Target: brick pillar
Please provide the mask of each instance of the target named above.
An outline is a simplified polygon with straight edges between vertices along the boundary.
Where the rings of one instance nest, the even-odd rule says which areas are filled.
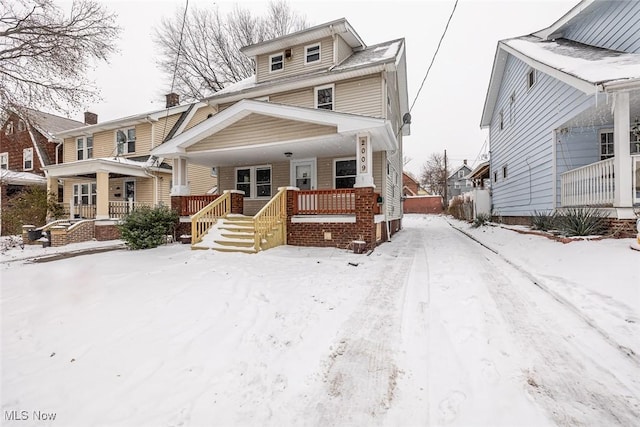
[[[238,214],[242,215],[244,212],[243,208],[244,198],[244,192],[237,190],[225,190],[225,192],[231,193],[231,214]]]
[[[292,188],[288,188],[286,195],[286,218],[287,242],[289,242],[289,238],[291,234],[292,225],[291,220],[295,213],[294,210],[294,201],[297,196],[298,189]]]
[[[182,199],[187,197],[185,196],[171,196],[171,210],[172,210],[176,212],[180,215],[182,216]]]
[[[359,188],[354,188],[355,194],[356,228],[356,234],[355,239],[365,241],[367,250],[375,247],[376,239],[374,216],[374,206],[376,200],[373,187],[361,187]]]
[[[54,247],[65,246],[67,243],[67,230],[65,226],[53,226],[50,231],[51,241],[51,246]]]

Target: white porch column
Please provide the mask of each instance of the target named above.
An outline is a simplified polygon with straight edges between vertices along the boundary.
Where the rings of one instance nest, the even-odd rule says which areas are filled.
[[[104,219],[109,219],[109,172],[104,170],[98,170],[96,173],[96,218],[97,220]]]
[[[614,207],[632,207],[632,163],[630,153],[630,117],[629,96],[629,92],[616,92],[614,100],[614,169],[615,175],[614,180],[615,186],[614,203]]]
[[[375,188],[373,176],[373,171],[372,150],[370,137],[367,133],[362,133],[357,135],[357,172],[354,188],[370,187]]]
[[[172,177],[173,182],[170,196],[188,196],[190,193],[188,182],[187,165],[187,160],[184,158],[178,158],[173,160]]]

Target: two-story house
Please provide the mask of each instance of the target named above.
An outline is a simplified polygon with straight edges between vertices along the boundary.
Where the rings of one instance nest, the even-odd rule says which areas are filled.
[[[623,227],[633,236],[635,219],[634,208],[640,205],[640,18],[640,1],[583,0],[550,27],[532,34],[500,41],[497,47],[480,126],[489,129],[490,153],[490,171],[494,213],[511,222],[528,222],[534,213],[560,211],[566,208],[587,207],[599,209],[610,218],[611,226],[619,229]]]
[[[0,211],[6,209],[8,200],[15,194],[32,185],[46,186],[45,167],[62,161],[61,141],[55,137],[56,133],[72,128],[83,126],[82,122],[35,110],[27,109],[20,113],[9,112],[0,132]],[[3,223],[2,234],[8,232]]]
[[[447,177],[447,202],[449,202],[453,197],[458,196],[466,192],[471,191],[473,187],[473,183],[468,177],[472,170],[467,164],[467,160],[464,160],[462,165],[453,170]]]
[[[400,227],[402,186],[402,137],[409,134],[409,126],[404,39],[398,39],[368,47],[344,18],[274,39],[244,47],[241,51],[254,60],[256,72],[250,78],[232,85],[203,100],[214,112],[212,117],[172,138],[152,150],[153,156],[174,160],[172,196],[176,199],[187,196],[189,188],[181,171],[193,164],[217,170],[219,188],[223,194],[241,195],[231,197],[236,205],[225,210],[250,217],[248,223],[265,229],[255,231],[256,251],[270,233],[267,228],[279,223],[280,243],[321,246],[348,246],[353,240],[365,242],[369,248]],[[199,215],[194,221],[194,244],[203,238],[204,230],[196,231],[195,224],[204,222]]]
[[[46,167],[49,191],[57,194],[59,182],[63,184],[60,197],[71,220],[90,220],[97,236],[104,239],[118,237],[115,228],[116,221],[138,206],[171,205],[170,195],[173,161],[153,156],[149,152],[164,141],[204,120],[215,111],[204,103],[180,104],[178,94],[168,94],[166,108],[108,121],[100,122],[59,132],[55,136],[62,141],[62,163]],[[206,194],[215,192],[217,179],[210,168],[193,164],[183,172],[187,183],[195,194],[202,194],[199,208],[213,199]]]

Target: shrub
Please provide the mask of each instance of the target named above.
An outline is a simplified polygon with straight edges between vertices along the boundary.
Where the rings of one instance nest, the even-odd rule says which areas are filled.
[[[561,231],[568,236],[582,236],[603,234],[606,228],[606,216],[599,210],[591,208],[570,208],[562,213],[558,222]]]
[[[481,213],[476,216],[472,225],[473,228],[477,228],[485,225],[489,222],[491,221],[491,215],[485,213]]]
[[[166,236],[173,233],[174,229],[179,217],[177,213],[164,206],[155,208],[145,207],[138,208],[128,215],[124,217],[122,223],[118,226],[121,233],[121,237],[130,249],[146,249],[156,247],[166,242]]]
[[[463,202],[460,198],[454,197],[451,201],[448,208],[448,213],[454,217],[455,218],[460,220],[464,220],[463,203]]]
[[[532,218],[532,225],[533,229],[544,231],[548,231],[556,228],[558,221],[558,216],[555,212],[539,211],[534,211]]]
[[[2,213],[2,230],[3,234],[12,235],[22,234],[22,225],[31,224],[38,226],[44,225],[46,219],[47,209],[47,193],[45,188],[38,186],[29,186],[14,193],[7,198],[7,204]]]

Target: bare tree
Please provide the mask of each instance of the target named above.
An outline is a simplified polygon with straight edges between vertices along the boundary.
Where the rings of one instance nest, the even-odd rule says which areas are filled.
[[[0,106],[4,112],[8,109],[21,110],[27,107],[38,109],[49,107],[59,111],[68,111],[79,108],[85,103],[97,99],[97,91],[86,77],[88,69],[99,61],[106,61],[115,49],[115,42],[120,30],[115,24],[116,16],[92,0],[75,0],[67,16],[52,0],[0,0]]]
[[[155,42],[159,49],[160,55],[157,63],[160,69],[165,72],[174,91],[180,93],[185,99],[193,100],[202,98],[220,90],[230,83],[237,82],[254,74],[254,65],[251,60],[239,51],[242,47],[280,36],[306,28],[308,24],[305,17],[293,11],[285,0],[271,1],[266,16],[256,16],[249,10],[236,5],[232,11],[224,16],[215,5],[211,8],[197,6],[189,9],[185,15],[184,9],[178,10],[172,19],[163,19],[155,32]]]
[[[431,155],[422,167],[420,178],[420,182],[431,194],[444,195],[447,182],[447,174],[444,157],[441,153],[432,153]]]

